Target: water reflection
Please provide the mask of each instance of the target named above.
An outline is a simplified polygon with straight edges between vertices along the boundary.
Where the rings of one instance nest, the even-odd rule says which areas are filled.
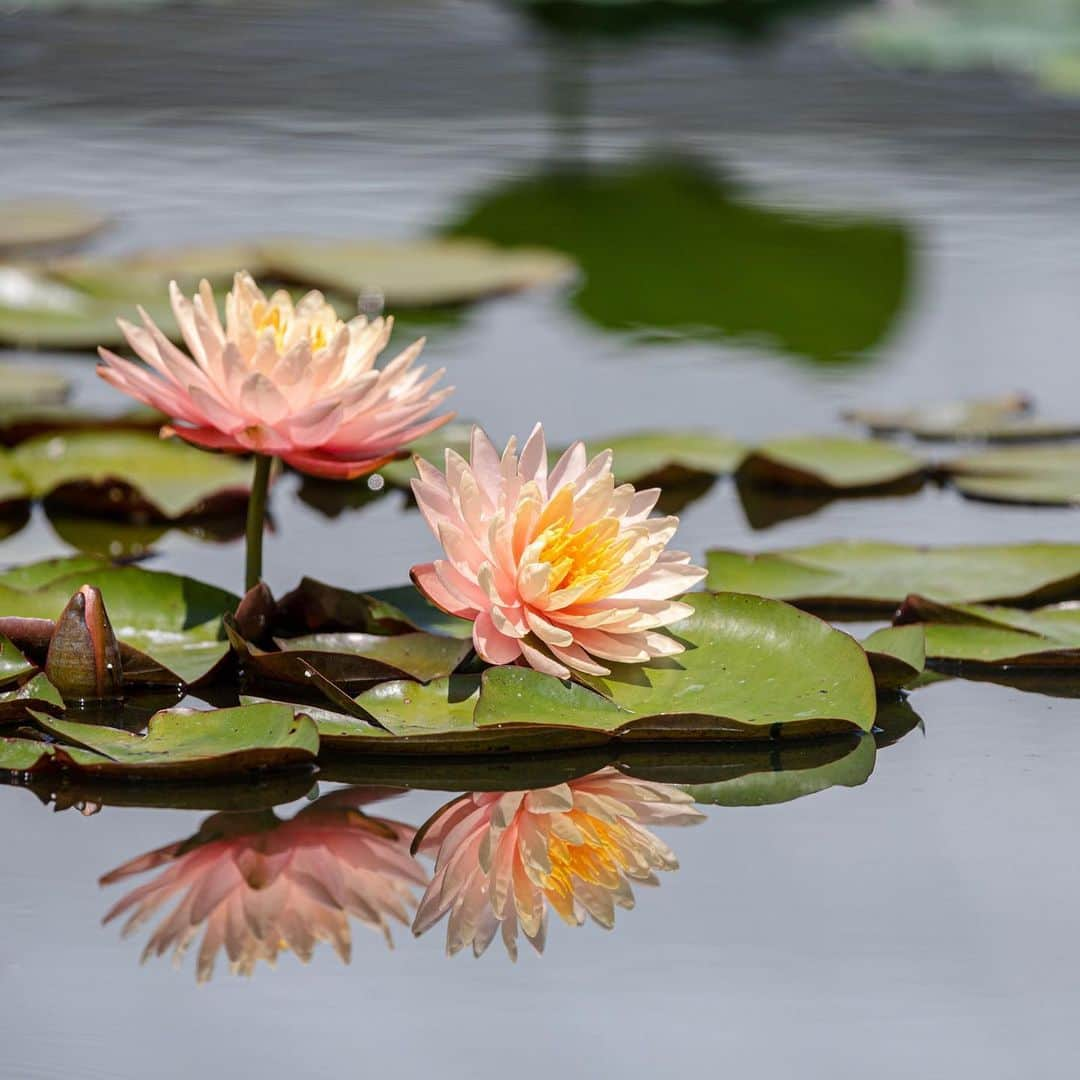
[[[849,363],[867,357],[891,329],[903,307],[912,271],[912,245],[907,231],[897,222],[789,212],[755,204],[738,183],[701,163],[684,159],[647,160],[617,168],[564,167],[506,184],[477,198],[448,229],[452,234],[482,237],[501,244],[539,244],[565,251],[579,263],[584,279],[572,302],[585,317],[604,329],[639,332],[645,339],[677,333],[701,339],[731,339],[765,346],[820,364]]]
[[[167,869],[126,895],[106,914],[105,923],[126,914],[125,937],[154,917],[170,900],[179,902],[157,925],[143,952],[143,960],[172,950],[176,963],[203,929],[196,969],[199,982],[210,979],[219,952],[225,950],[232,972],[251,975],[260,959],[273,966],[280,952],[292,950],[306,963],[320,941],[330,943],[345,964],[351,959],[350,918],[382,933],[391,946],[390,921],[407,925],[416,902],[413,889],[424,885],[427,877],[408,849],[416,830],[404,823],[369,815],[360,808],[398,793],[386,788],[352,788],[333,792],[284,821],[272,811],[216,814],[208,819],[194,836],[137,857],[101,877],[101,884],[108,885],[150,870]]]
[[[91,814],[103,806],[219,808],[194,835],[128,861],[100,878],[105,886],[154,870],[159,873],[116,902],[104,921],[125,917],[125,937],[157,917],[142,958],[172,953],[177,963],[201,933],[196,964],[197,979],[208,980],[222,951],[233,973],[251,974],[261,959],[272,966],[282,952],[293,951],[306,963],[319,941],[329,943],[346,964],[352,954],[351,919],[380,932],[391,945],[390,925],[396,921],[422,936],[446,920],[446,952],[483,954],[498,934],[513,960],[522,936],[538,953],[544,951],[550,910],[571,927],[590,921],[611,929],[618,908],[633,908],[635,887],[659,884],[659,874],[679,867],[675,851],[653,830],[698,824],[705,818],[700,806],[731,808],[782,804],[836,787],[857,788],[870,779],[879,750],[911,732],[920,721],[904,699],[881,703],[881,725],[874,735],[728,746],[634,746],[506,757],[426,759],[368,755],[326,760],[320,767],[319,782],[350,781],[288,817],[271,808],[301,796],[311,777],[284,775],[246,786],[154,786],[30,778],[29,785],[45,802]],[[420,827],[374,814],[374,805],[411,789],[464,792],[441,807]],[[430,882],[424,867],[428,859],[434,864]]]
[[[544,951],[548,906],[567,924],[580,927],[588,916],[605,928],[613,927],[616,907],[631,908],[634,902],[631,884],[658,885],[656,871],[672,871],[679,865],[673,851],[645,826],[698,824],[705,816],[693,806],[693,796],[672,785],[635,779],[607,767],[597,773],[553,787],[524,791],[467,793],[445,806],[423,827],[417,849],[436,858],[435,874],[420,904],[413,928],[419,936],[448,915],[446,946],[450,956],[468,946],[479,957],[499,932],[510,956],[516,959],[518,930],[538,953]]]

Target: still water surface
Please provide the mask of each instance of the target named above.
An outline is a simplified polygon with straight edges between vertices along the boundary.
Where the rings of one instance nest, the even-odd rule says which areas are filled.
[[[577,291],[502,298],[455,314],[405,320],[404,333],[430,333],[429,359],[449,368],[461,416],[481,418],[497,440],[543,419],[554,441],[683,424],[759,440],[771,434],[835,430],[841,408],[1027,389],[1051,416],[1075,418],[1080,306],[1080,110],[990,77],[914,78],[872,71],[831,44],[828,22],[792,23],[758,47],[688,30],[570,49],[502,8],[424,0],[412,4],[194,7],[141,14],[6,15],[0,22],[1,195],[75,194],[116,215],[101,251],[285,234],[402,237],[460,232],[566,247],[589,274]],[[222,969],[208,986],[156,959],[139,968],[141,943],[98,923],[122,890],[97,886],[99,875],[140,854],[195,833],[205,811],[107,807],[95,817],[49,812],[29,791],[2,787],[0,950],[5,1077],[337,1076],[349,1072],[465,1077],[644,1076],[710,1069],[757,1077],[1072,1077],[1080,865],[1073,844],[1080,737],[1075,701],[975,683],[947,682],[911,696],[924,725],[879,753],[870,779],[775,806],[710,807],[700,828],[659,830],[682,864],[605,931],[553,925],[545,954],[509,964],[498,941],[482,959],[443,956],[442,926],[417,941],[402,927],[393,951],[358,925],[348,968],[324,944],[306,968],[291,956],[245,980]],[[1075,513],[984,506],[932,488],[910,498],[851,500],[755,530],[728,481],[684,508],[680,547],[775,547],[843,536],[934,542],[1076,539]],[[397,492],[327,518],[290,477],[274,493],[275,532],[265,551],[269,584],[282,593],[305,572],[358,589],[394,583],[434,553],[429,533]],[[241,549],[172,531],[156,542],[154,564],[235,588]],[[41,510],[0,551],[10,563],[71,551]],[[416,826],[456,791],[408,793],[378,811]],[[83,356],[35,359],[77,375],[82,401],[108,402]]]

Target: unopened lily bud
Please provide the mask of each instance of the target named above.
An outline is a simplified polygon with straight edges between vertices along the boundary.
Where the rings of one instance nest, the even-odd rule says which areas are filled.
[[[100,590],[84,584],[72,597],[57,621],[48,650],[44,672],[66,701],[80,702],[119,699],[122,695],[122,667],[119,647],[111,626]]]

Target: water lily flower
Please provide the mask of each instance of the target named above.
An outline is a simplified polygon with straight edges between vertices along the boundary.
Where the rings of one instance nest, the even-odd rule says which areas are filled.
[[[444,473],[419,458],[413,490],[421,512],[445,550],[446,558],[412,568],[413,582],[438,608],[473,622],[473,641],[478,655],[492,665],[522,661],[540,671],[565,679],[574,671],[597,675],[611,674],[602,661],[637,663],[681,653],[684,646],[660,629],[691,614],[690,606],[673,599],[701,581],[707,571],[690,564],[689,554],[666,549],[678,526],[677,517],[649,517],[661,491],[614,484],[611,450],[588,460],[583,442],[573,444],[550,470],[543,428],[538,423],[519,455],[512,437],[501,457],[483,431],[473,428],[469,462],[448,448]]]
[[[127,936],[175,899],[177,903],[156,928],[143,951],[143,959],[172,950],[177,964],[202,927],[206,927],[198,951],[197,976],[200,983],[211,978],[217,954],[224,948],[234,973],[251,974],[260,959],[273,966],[280,951],[291,950],[307,963],[318,941],[329,942],[345,964],[351,957],[350,918],[381,932],[392,947],[389,919],[407,924],[416,904],[413,888],[422,888],[428,879],[409,849],[416,830],[407,824],[365,814],[359,807],[397,793],[391,789],[355,788],[332,792],[284,822],[271,811],[252,813],[222,812],[207,819],[195,836],[135,858],[100,878],[103,886],[164,865],[165,871],[123,897],[105,916],[105,923],[130,911],[122,933]]]
[[[422,899],[413,924],[413,934],[422,934],[449,912],[446,950],[452,955],[469,945],[479,957],[500,929],[508,953],[516,960],[518,928],[538,953],[544,951],[548,905],[569,925],[581,925],[587,915],[605,928],[613,927],[616,907],[631,908],[635,904],[630,883],[657,885],[656,870],[675,870],[679,864],[672,850],[644,826],[696,824],[704,818],[689,794],[673,785],[634,779],[609,766],[593,774],[551,787],[527,791],[467,793],[440,809],[420,831],[413,847],[436,858],[435,874]]]
[[[452,389],[434,389],[444,374],[413,365],[425,342],[421,338],[379,370],[374,362],[389,340],[394,320],[359,316],[343,323],[319,291],[311,291],[295,304],[284,290],[267,298],[247,272],[239,272],[225,300],[225,323],[220,319],[211,287],[205,279],[191,300],[171,283],[171,305],[190,356],[171,343],[141,308],[143,327],[117,320],[129,344],[147,367],[100,348],[99,375],[112,385],[173,418],[162,431],[207,449],[256,454],[262,472],[257,472],[250,507],[259,514],[259,545],[270,459],[278,457],[302,472],[330,478],[353,478],[370,473],[399,454],[403,446],[447,422],[453,414],[433,415]],[[261,560],[261,547],[250,555]]]

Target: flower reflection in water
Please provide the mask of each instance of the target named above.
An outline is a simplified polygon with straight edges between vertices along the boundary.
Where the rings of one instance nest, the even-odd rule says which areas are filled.
[[[630,778],[611,768],[557,786],[529,791],[467,793],[445,806],[421,829],[414,848],[436,858],[436,872],[420,904],[412,930],[421,935],[448,913],[447,950],[451,955],[469,945],[479,957],[500,929],[509,954],[516,959],[518,928],[539,953],[545,942],[548,903],[568,925],[582,925],[587,914],[605,928],[613,927],[615,907],[631,908],[634,902],[630,883],[657,884],[656,870],[676,870],[678,863],[672,850],[644,826],[697,824],[704,817],[684,791],[671,785]]]
[[[392,947],[389,919],[407,924],[416,905],[413,887],[424,888],[427,876],[408,850],[416,832],[412,826],[363,813],[360,808],[400,792],[383,788],[351,788],[332,792],[285,821],[270,812],[216,814],[206,820],[196,835],[133,859],[102,877],[103,886],[165,865],[166,871],[127,894],[106,914],[105,923],[130,911],[123,933],[127,936],[176,898],[179,902],[157,926],[143,951],[143,959],[172,950],[177,964],[202,927],[206,926],[198,952],[197,975],[200,982],[210,979],[219,950],[224,949],[234,973],[251,974],[260,958],[273,966],[280,951],[291,950],[307,963],[318,941],[329,942],[345,964],[351,957],[350,915],[364,925],[382,932]]]

